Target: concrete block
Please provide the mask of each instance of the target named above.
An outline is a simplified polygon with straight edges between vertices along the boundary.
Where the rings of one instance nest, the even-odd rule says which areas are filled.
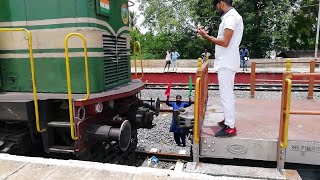
[[[10,155],[8,154],[2,153],[4,154],[0,153],[0,159],[2,159],[7,156]]]
[[[58,166],[42,164],[27,163],[29,164],[27,164],[13,174],[7,177],[6,179],[11,180],[19,180],[23,179],[28,180],[40,179],[44,179],[50,176],[58,167]],[[12,162],[14,162],[13,160]]]
[[[221,165],[209,164],[201,163],[197,163],[191,162],[193,163],[187,163],[186,172],[192,172],[211,175],[214,176],[225,176],[229,177],[246,178],[268,179],[282,180],[287,179],[279,173],[276,169],[277,168],[263,168],[253,167],[239,166]]]
[[[29,163],[25,162],[13,161],[8,160],[0,159],[0,179],[5,179],[10,176],[14,174],[14,173],[18,171],[26,165]]]

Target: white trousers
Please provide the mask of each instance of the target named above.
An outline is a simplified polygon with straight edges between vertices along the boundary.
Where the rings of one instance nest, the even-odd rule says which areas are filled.
[[[172,69],[177,69],[177,60],[171,60],[172,64],[173,63],[172,67],[174,68]]]
[[[218,70],[218,75],[219,87],[220,97],[224,114],[225,125],[229,126],[230,128],[234,128],[235,126],[235,104],[234,91],[233,93],[234,88],[234,84],[235,76],[236,72],[225,68],[223,68]]]

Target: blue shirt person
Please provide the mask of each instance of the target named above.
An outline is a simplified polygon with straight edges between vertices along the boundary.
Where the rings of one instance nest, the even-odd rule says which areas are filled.
[[[174,139],[177,145],[185,147],[186,143],[186,141],[187,129],[181,128],[179,128],[178,124],[176,124],[175,118],[173,114],[172,116],[172,120],[170,128],[170,132],[173,132],[174,134]],[[176,101],[174,102],[169,102],[169,95],[167,98],[166,104],[174,109],[172,110],[174,111],[178,111],[183,108],[185,108],[191,106],[191,100],[189,97],[189,102],[181,102],[182,97],[179,95],[176,96]]]
[[[244,72],[245,68],[247,71],[247,62],[249,59],[249,52],[247,48],[246,50],[246,48],[242,46],[240,49],[240,53],[239,51],[240,55],[241,64]]]

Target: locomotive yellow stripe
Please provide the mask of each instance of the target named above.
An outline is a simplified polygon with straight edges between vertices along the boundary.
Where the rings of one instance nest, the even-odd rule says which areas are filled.
[[[34,53],[34,58],[65,58],[65,54],[63,53]],[[29,54],[27,53],[23,54],[0,54],[0,58],[7,59],[27,58],[29,58]],[[88,56],[90,60],[90,57],[103,57],[103,53],[101,52],[88,52]],[[69,52],[69,57],[83,57],[83,52],[71,52],[70,54]]]
[[[84,17],[80,17],[78,18],[67,18],[51,19],[43,20],[25,21],[5,22],[0,22],[0,27],[5,27],[30,26],[35,26],[54,25],[62,24],[79,23],[92,23],[101,25],[109,29],[112,34],[112,35],[116,35],[122,31],[115,32],[111,25],[106,22],[95,18]],[[124,26],[124,28],[129,28],[125,26]]]

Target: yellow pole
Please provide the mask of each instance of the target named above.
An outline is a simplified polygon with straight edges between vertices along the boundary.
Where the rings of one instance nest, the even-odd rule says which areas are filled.
[[[134,44],[134,57],[135,71],[135,78],[137,78],[137,69],[136,56],[136,44],[137,40]]]
[[[200,132],[199,125],[200,124],[199,119],[200,118],[199,111],[200,95],[201,87],[200,89],[201,83],[201,79],[199,76],[196,81],[195,99],[193,100],[195,101],[194,108],[194,119],[193,136],[193,162],[199,162],[199,143],[200,139],[199,136]]]
[[[142,55],[141,45],[140,42],[136,41],[134,44],[134,58],[135,70],[135,74],[136,78],[135,76],[136,80],[138,76],[137,73],[137,69],[136,54],[137,50],[136,49],[138,45],[139,51],[139,56],[140,60],[141,72],[142,73],[141,78],[138,79],[142,79],[144,76],[143,68]]]
[[[32,36],[30,32],[31,31],[25,30],[27,32],[28,38],[28,45],[29,49],[30,63],[31,72],[32,80],[33,93],[34,101],[34,107],[36,114],[35,112],[36,120],[36,127],[38,132],[40,133],[46,131],[46,129],[41,129],[40,121],[39,116],[37,94],[37,90],[35,76],[34,59],[33,53],[32,40]]]
[[[201,71],[202,62],[202,58],[198,58],[198,62],[197,63],[198,67],[198,71]]]
[[[85,98],[80,101],[85,101],[89,99],[90,97],[90,84],[89,77],[88,62],[87,49],[87,45],[85,37],[82,34],[78,33],[70,33],[65,39],[64,45],[65,49],[66,65],[67,86],[68,92],[69,113],[70,123],[71,136],[73,140],[77,140],[78,139],[75,135],[74,120],[73,108],[72,95],[71,73],[70,68],[69,51],[68,44],[68,40],[73,36],[77,36],[81,38],[83,42],[84,48],[85,67],[86,85],[86,89],[87,93]]]
[[[71,34],[70,34],[66,37],[65,42],[65,48],[66,64],[66,68],[67,82],[68,96],[69,112],[70,126],[71,132],[71,136],[73,140],[77,140],[77,137],[75,135],[74,123],[73,114],[73,110],[72,93],[71,95],[72,89],[71,85],[70,70],[70,63],[68,53],[69,53],[68,48],[68,40],[71,36]]]
[[[284,127],[282,138],[283,136],[283,143],[280,138],[280,147],[283,148],[287,148],[288,142],[288,137],[289,121],[290,112],[291,100],[291,91],[292,83],[291,79],[286,78],[285,83],[287,88],[286,97],[286,102],[285,118]]]
[[[286,72],[291,72],[291,59],[287,59],[286,62]]]
[[[30,60],[31,76],[32,80],[33,96],[34,100],[34,104],[36,123],[36,128],[39,133],[46,131],[46,129],[41,129],[40,121],[39,116],[38,102],[37,93],[37,89],[35,77],[34,58],[33,53],[32,40],[32,36],[30,31],[24,28],[0,28],[0,32],[16,32],[23,31],[27,33],[28,39],[29,56]]]
[[[140,62],[141,72],[142,74],[140,79],[142,79],[144,76],[143,68],[142,55],[141,45],[140,42],[137,41],[136,43],[138,44],[139,50],[139,56]]]

